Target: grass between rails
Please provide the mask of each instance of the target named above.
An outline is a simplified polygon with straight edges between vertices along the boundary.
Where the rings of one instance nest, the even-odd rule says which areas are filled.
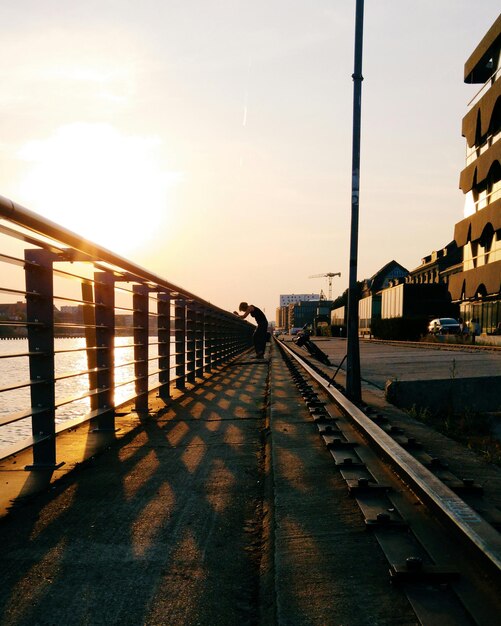
[[[466,446],[482,457],[486,462],[493,463],[501,467],[501,441],[494,436],[492,424],[492,419],[489,415],[473,411],[466,411],[460,414],[452,413],[434,413],[427,409],[418,409],[414,408],[407,412],[412,417],[430,426],[439,432],[456,441]]]

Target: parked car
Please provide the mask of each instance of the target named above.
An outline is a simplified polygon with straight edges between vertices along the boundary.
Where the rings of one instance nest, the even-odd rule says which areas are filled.
[[[289,332],[291,336],[292,335],[297,335],[302,329],[302,327],[292,327]]]
[[[460,323],[456,319],[452,318],[437,318],[432,320],[429,324],[428,328],[428,332],[432,334],[458,334],[461,332],[461,328]]]

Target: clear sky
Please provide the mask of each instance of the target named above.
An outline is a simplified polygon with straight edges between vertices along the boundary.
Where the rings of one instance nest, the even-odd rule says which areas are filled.
[[[355,0],[84,0],[8,0],[0,4],[0,194],[85,236],[225,309],[233,310],[242,299],[261,306],[273,320],[281,293],[327,292],[327,279],[309,279],[310,274],[342,272],[332,285],[334,298],[347,287],[351,200],[351,152]],[[460,123],[476,87],[463,84],[463,64],[499,14],[499,0],[365,0],[360,213],[358,279],[369,277],[393,258],[409,269],[419,266],[422,257],[452,241],[454,224],[463,217],[463,197],[458,185],[466,151]]]

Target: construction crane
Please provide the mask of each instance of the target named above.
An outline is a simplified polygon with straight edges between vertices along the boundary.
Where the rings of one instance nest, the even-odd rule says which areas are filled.
[[[309,276],[309,278],[328,278],[328,299],[332,301],[332,281],[333,277],[337,276],[341,276],[341,272],[335,273],[330,272],[326,273],[314,275]]]

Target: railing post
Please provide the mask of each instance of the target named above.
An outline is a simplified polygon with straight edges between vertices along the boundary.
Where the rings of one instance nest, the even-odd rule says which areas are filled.
[[[91,411],[97,410],[98,406],[98,397],[96,394],[98,389],[97,374],[98,361],[97,352],[96,322],[95,313],[95,303],[94,292],[92,284],[84,281],[81,286],[83,306],[83,317],[86,346],[87,364],[89,372],[88,378],[89,380],[89,389],[91,393],[90,400]]]
[[[186,379],[188,383],[195,384],[195,358],[196,336],[196,313],[193,301],[189,301],[187,305],[186,330],[186,370],[187,372]]]
[[[148,412],[148,370],[149,364],[148,360],[149,322],[148,316],[149,310],[149,306],[148,297],[149,291],[147,287],[143,285],[133,285],[133,321],[134,355],[135,389],[136,396],[135,401],[135,408],[137,412]]]
[[[224,326],[224,321],[220,313],[216,318],[216,364],[219,365],[224,361],[224,354],[226,339],[226,330]]]
[[[213,317],[213,353],[214,357],[213,360],[213,364],[217,366],[220,364],[221,356],[221,329],[219,315],[216,313]]]
[[[205,313],[204,320],[204,335],[205,357],[205,371],[208,373],[212,372],[212,367],[214,359],[214,316],[210,311]]]
[[[170,400],[170,369],[171,347],[171,317],[170,312],[171,302],[169,294],[163,293],[159,293],[157,302],[158,324],[158,354],[159,380],[160,385],[158,394],[161,399],[165,401]]]
[[[33,447],[33,465],[26,466],[26,470],[37,469],[56,469],[55,412],[55,375],[53,281],[52,264],[56,257],[53,253],[42,249],[26,249],[25,254],[25,274],[27,297],[26,311],[28,326],[29,364],[31,384],[30,389],[32,412],[32,435],[36,442]]]
[[[199,304],[196,309],[195,326],[195,376],[200,379],[203,378],[204,372],[204,332],[205,310]]]
[[[186,377],[186,305],[184,299],[176,299],[175,308],[175,351],[176,373],[176,379],[175,384],[178,389],[185,389]]]
[[[232,339],[231,354],[232,357],[236,356],[239,352],[239,335],[238,330],[234,321],[232,320],[228,320],[228,324],[230,329]]]
[[[231,334],[229,326],[228,321],[225,317],[222,317],[220,324],[223,331],[222,338],[222,351],[221,360],[224,362],[228,360],[231,348]]]
[[[98,394],[97,407],[98,412],[96,432],[109,432],[115,430],[114,391],[114,351],[115,329],[115,295],[114,290],[115,278],[111,272],[94,272],[96,340],[96,348],[98,364],[97,379]]]
[[[224,324],[226,329],[226,341],[225,358],[227,362],[232,355],[233,343],[233,329],[227,318],[225,316],[224,320]]]
[[[248,324],[245,329],[245,331],[243,331],[243,349],[247,349],[252,346],[253,342],[253,331],[252,329]]]

